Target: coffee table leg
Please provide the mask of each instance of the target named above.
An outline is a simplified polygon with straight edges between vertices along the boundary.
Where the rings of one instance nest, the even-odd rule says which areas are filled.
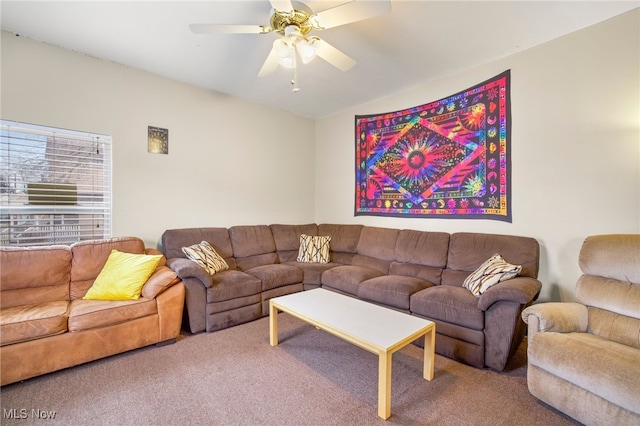
[[[378,387],[378,416],[386,420],[391,416],[391,379],[392,357],[392,352],[381,352],[379,355],[379,367],[378,376],[379,380]]]
[[[435,327],[432,327],[430,331],[425,334],[424,349],[424,360],[423,375],[424,379],[431,381],[434,376],[435,352]]]
[[[278,310],[270,300],[269,306],[270,340],[270,346],[278,346]]]

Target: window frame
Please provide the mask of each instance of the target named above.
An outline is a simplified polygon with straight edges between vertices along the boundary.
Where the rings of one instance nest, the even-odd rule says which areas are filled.
[[[107,238],[112,237],[112,136],[0,119],[0,246],[68,245],[78,241]]]

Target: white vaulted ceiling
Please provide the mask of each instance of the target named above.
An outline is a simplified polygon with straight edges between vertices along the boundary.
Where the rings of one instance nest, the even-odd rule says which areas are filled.
[[[268,24],[271,8],[269,1],[4,1],[0,3],[1,29],[39,41],[281,109],[312,118],[318,118],[417,86],[433,80],[501,58],[597,23],[640,6],[640,1],[413,1],[391,0],[391,12],[382,16],[314,33],[357,61],[356,66],[344,73],[318,58],[298,69],[300,92],[292,93],[290,83],[291,71],[280,68],[266,77],[256,77],[278,34],[194,34],[188,29],[191,23],[248,24]],[[329,0],[310,0],[303,2],[316,13],[346,2]]]

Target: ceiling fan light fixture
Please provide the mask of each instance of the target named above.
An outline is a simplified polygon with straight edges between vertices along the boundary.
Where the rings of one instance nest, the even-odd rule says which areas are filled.
[[[308,63],[315,57],[316,53],[315,49],[312,44],[307,39],[301,38],[296,41],[295,45],[296,49],[302,60],[304,64]]]
[[[290,56],[291,52],[290,46],[288,44],[284,39],[281,38],[274,41],[273,46],[274,51],[275,51],[279,58],[286,58]]]
[[[230,34],[263,34],[276,33],[283,36],[274,42],[272,48],[258,73],[259,78],[273,73],[281,65],[293,69],[292,83],[294,87],[294,92],[298,90],[296,73],[297,62],[307,63],[317,56],[336,68],[344,72],[352,68],[356,63],[353,59],[320,38],[307,35],[314,30],[323,30],[372,18],[388,13],[391,9],[391,0],[364,1],[344,0],[337,6],[315,13],[306,5],[298,1],[286,0],[268,0],[272,7],[269,25],[194,24],[189,26],[192,32],[199,34],[215,33]]]
[[[294,57],[290,56],[288,57],[280,58],[278,62],[279,62],[279,64],[287,68],[294,68],[295,66],[295,61]]]

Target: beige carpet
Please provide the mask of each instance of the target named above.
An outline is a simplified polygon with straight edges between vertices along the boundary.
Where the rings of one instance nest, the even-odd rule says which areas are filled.
[[[426,425],[573,425],[579,424],[529,395],[526,384],[526,341],[504,373],[473,368],[436,355],[435,378],[430,382],[422,379],[422,350],[411,344],[393,356],[392,415],[386,422],[377,416],[377,357],[285,314],[279,314],[280,344],[274,348],[268,344],[268,318],[213,333],[182,336],[176,344],[160,347],[152,346],[3,387],[0,391],[2,414],[1,424],[38,425],[48,424],[81,425],[365,425],[381,424]],[[46,421],[37,417],[54,411],[55,417]]]

